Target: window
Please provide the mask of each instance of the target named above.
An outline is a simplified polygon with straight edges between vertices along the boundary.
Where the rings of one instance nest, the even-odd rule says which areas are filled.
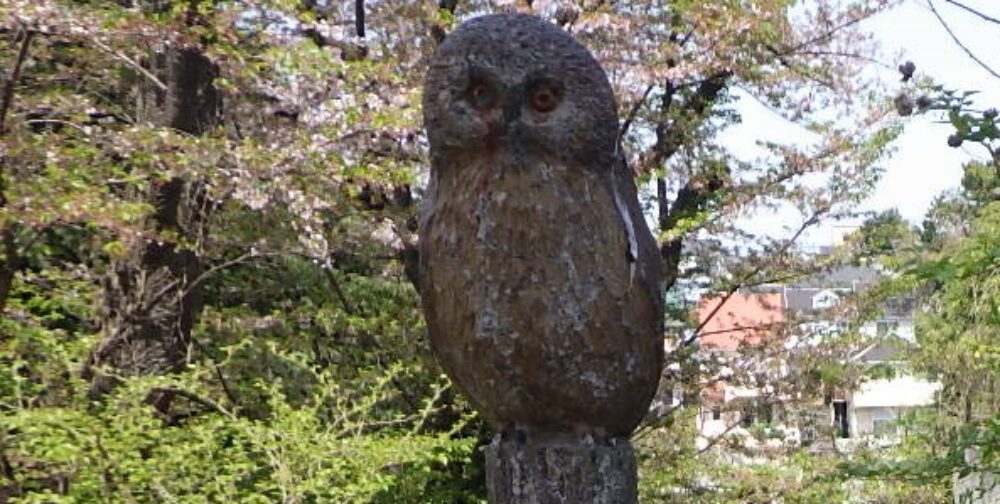
[[[812,305],[813,309],[826,309],[831,308],[839,302],[839,296],[832,291],[827,290],[819,293],[812,298]]]
[[[768,381],[768,373],[765,371],[758,371],[753,373],[755,383],[757,387],[763,387],[767,385]]]
[[[745,401],[741,408],[741,422],[744,427],[748,427],[754,424],[761,423],[772,423],[774,416],[774,412],[773,405],[769,402],[759,399],[750,399]]]
[[[896,413],[890,408],[879,408],[872,411],[872,434],[877,437],[882,438],[889,438],[894,437],[897,433],[897,428]]]
[[[894,437],[897,433],[897,425],[895,420],[891,419],[873,419],[873,433],[876,437],[885,438],[890,437],[888,438]]]
[[[720,420],[721,418],[721,407],[717,406],[716,406],[712,408],[712,420]]]
[[[834,425],[837,430],[838,437],[843,438],[848,438],[850,433],[849,430],[849,423],[847,407],[847,402],[842,400],[834,400],[832,401],[834,416]]]
[[[876,324],[876,335],[879,337],[883,337],[897,333],[898,323],[893,321],[878,321]]]

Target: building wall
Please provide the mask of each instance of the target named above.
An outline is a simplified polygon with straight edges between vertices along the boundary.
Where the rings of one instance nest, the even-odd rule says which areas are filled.
[[[899,418],[900,412],[898,408],[884,407],[870,407],[868,408],[855,408],[852,416],[851,437],[862,437],[887,434],[883,431],[889,428],[888,424],[877,426],[876,424],[882,422],[893,422]]]
[[[715,406],[710,405],[702,408],[696,418],[696,426],[698,435],[696,441],[696,449],[704,449],[713,438],[732,432],[732,426],[740,421],[739,412],[727,411],[721,411],[721,406]],[[718,407],[718,418],[715,418],[714,411]]]
[[[888,379],[874,379],[861,384],[858,390],[853,391],[849,396],[848,405],[850,424],[850,437],[878,436],[884,434],[881,430],[895,428],[888,424],[896,420],[905,412],[914,408],[928,406],[934,403],[935,395],[940,388],[940,384],[909,375],[903,375]],[[886,422],[883,426],[878,426],[882,422]]]
[[[894,335],[910,342],[915,341],[914,328],[912,316],[908,315],[904,317],[898,316],[894,317],[890,316],[883,317],[876,320],[865,323],[859,330],[860,333],[870,338],[883,337]]]

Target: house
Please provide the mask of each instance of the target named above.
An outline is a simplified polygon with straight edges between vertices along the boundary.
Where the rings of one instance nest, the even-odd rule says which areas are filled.
[[[725,295],[703,296],[699,301],[697,310],[699,323],[698,342],[702,353],[716,359],[721,366],[719,372],[725,378],[737,372],[766,376],[783,373],[782,362],[765,359],[753,362],[754,369],[737,369],[748,361],[740,358],[739,353],[745,350],[757,350],[779,342],[778,333],[786,322],[782,294],[775,292],[736,292]],[[701,393],[702,410],[696,418],[697,439],[696,446],[701,450],[719,436],[747,436],[747,429],[758,423],[772,423],[774,414],[767,387],[737,386],[730,383],[716,382],[706,384]]]
[[[734,293],[728,296],[703,296],[698,305],[699,328],[698,337],[701,348],[727,352],[733,352],[746,345],[755,346],[771,338],[775,330],[784,323],[783,299],[780,293]]]
[[[897,372],[902,363],[906,349],[915,343],[900,336],[891,335],[870,345],[851,357],[851,361],[870,369],[875,366],[882,366],[892,375],[862,382],[855,390],[850,390],[832,401],[832,421],[840,438],[893,440],[897,433],[897,422],[905,412],[918,408],[932,405],[941,384]]]
[[[823,423],[840,438],[890,440],[895,432],[896,423],[906,411],[932,404],[939,385],[900,372],[906,348],[914,344],[912,300],[898,299],[885,303],[880,315],[858,329],[866,345],[838,358],[844,362],[857,364],[860,369],[872,370],[878,365],[888,376],[862,382],[852,390],[838,390],[816,405],[817,411],[792,419],[780,407],[790,392],[775,390],[773,384],[788,374],[788,363],[778,356],[781,351],[768,353],[767,348],[785,349],[804,344],[818,344],[827,336],[843,330],[835,310],[841,302],[876,283],[881,276],[876,269],[862,266],[844,266],[788,285],[770,285],[751,291],[702,296],[697,305],[698,327],[697,337],[701,353],[711,357],[720,366],[722,381],[704,385],[701,396],[701,411],[697,418],[698,445],[707,446],[712,438],[722,435],[738,435],[756,425],[758,433],[764,425],[770,433],[780,431],[786,442],[808,441],[816,429],[804,423]],[[727,377],[742,373],[739,386],[728,382]],[[746,380],[758,375],[760,380]]]

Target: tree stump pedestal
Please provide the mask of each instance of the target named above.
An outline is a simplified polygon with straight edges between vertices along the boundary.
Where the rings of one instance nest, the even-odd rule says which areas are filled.
[[[497,435],[486,451],[486,475],[489,504],[637,504],[637,469],[632,445],[625,439],[611,439],[606,442],[595,442],[591,438],[551,436],[518,438],[518,436]]]

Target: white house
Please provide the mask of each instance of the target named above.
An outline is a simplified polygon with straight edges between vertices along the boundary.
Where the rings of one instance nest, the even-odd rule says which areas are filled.
[[[872,379],[861,383],[857,389],[846,392],[842,397],[833,401],[831,419],[841,438],[872,439],[891,441],[895,438],[897,423],[903,414],[909,410],[934,404],[936,394],[940,389],[940,384],[907,374],[894,373],[892,377]],[[851,357],[851,361],[866,366],[886,365],[889,369],[898,368],[904,358],[903,351],[913,343],[901,336],[890,336],[878,343],[872,344]]]
[[[703,296],[698,306],[699,340],[702,350],[724,359],[734,359],[732,366],[740,366],[738,351],[741,347],[760,345],[777,336],[778,326],[794,321],[807,338],[819,341],[840,331],[839,321],[828,318],[830,311],[846,298],[877,282],[881,278],[877,269],[861,266],[844,266],[790,285],[773,285],[763,291],[735,293],[727,298],[720,296]],[[896,372],[890,377],[870,380],[859,384],[855,390],[842,390],[817,411],[819,423],[823,423],[823,407],[828,407],[827,420],[839,438],[891,442],[897,422],[906,411],[933,404],[939,385],[913,376],[899,374],[906,347],[915,344],[912,318],[913,300],[897,299],[885,303],[880,316],[861,327],[860,332],[870,344],[844,359],[866,368],[881,365]],[[739,436],[755,423],[767,423],[770,429],[780,431],[786,442],[798,443],[802,437],[796,425],[784,427],[774,420],[769,403],[761,399],[768,394],[758,389],[717,385],[702,391],[703,405],[697,418],[698,446],[704,446],[720,435]],[[785,374],[784,362],[767,362],[762,370],[773,376]],[[785,335],[785,344],[799,345],[802,340]],[[720,310],[716,306],[723,299],[727,301]]]

